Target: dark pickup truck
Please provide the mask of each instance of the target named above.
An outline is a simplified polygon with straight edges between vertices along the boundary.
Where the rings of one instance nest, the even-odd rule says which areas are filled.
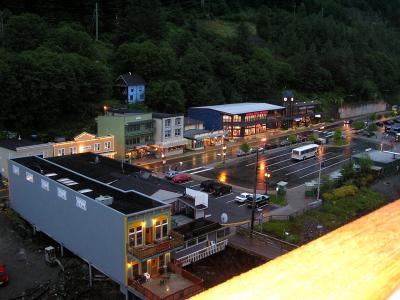
[[[206,180],[202,182],[201,181],[200,187],[206,192],[211,193],[216,196],[219,196],[231,193],[232,191],[232,186],[213,180]]]

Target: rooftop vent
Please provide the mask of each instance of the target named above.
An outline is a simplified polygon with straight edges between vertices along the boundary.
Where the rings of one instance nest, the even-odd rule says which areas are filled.
[[[95,201],[96,201],[105,205],[107,205],[107,206],[112,204],[113,202],[113,197],[111,196],[105,195],[101,195],[97,197],[96,196]]]

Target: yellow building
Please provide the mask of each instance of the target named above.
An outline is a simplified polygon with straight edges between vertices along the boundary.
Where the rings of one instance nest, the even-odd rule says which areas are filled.
[[[114,136],[110,135],[98,137],[95,135],[86,132],[82,132],[71,141],[66,141],[62,142],[54,143],[53,148],[53,156],[60,156],[80,153],[91,152],[112,158],[114,158],[116,152],[114,150]]]

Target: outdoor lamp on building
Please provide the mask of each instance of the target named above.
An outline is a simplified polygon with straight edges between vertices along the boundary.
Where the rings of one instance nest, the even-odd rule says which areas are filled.
[[[268,171],[264,174],[265,178],[265,184],[266,182],[265,189],[265,194],[267,194],[268,190],[268,181],[271,176],[271,175]]]
[[[284,101],[287,101],[287,97],[284,97]]]
[[[104,113],[106,113],[108,109],[109,108],[105,105],[104,104],[103,109]]]

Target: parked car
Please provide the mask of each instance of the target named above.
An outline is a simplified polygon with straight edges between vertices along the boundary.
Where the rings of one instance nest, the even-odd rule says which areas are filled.
[[[172,181],[175,183],[181,183],[186,182],[191,180],[193,178],[189,175],[184,173],[180,173],[176,175],[172,178]]]
[[[374,133],[366,130],[365,129],[362,133],[362,135],[367,137],[371,137],[375,135]]]
[[[280,142],[280,146],[287,146],[291,145],[291,142],[288,140],[286,139]]]
[[[395,121],[393,122],[400,123],[400,117],[393,120]]]
[[[249,152],[245,152],[241,150],[240,149],[237,153],[237,157],[240,157],[245,156],[250,154],[250,150]]]
[[[235,202],[242,203],[246,203],[248,201],[248,197],[252,195],[253,194],[247,193],[241,193],[241,194],[235,197]]]
[[[347,124],[348,125],[353,123],[353,120],[349,119],[350,120],[344,120],[344,124]]]
[[[261,195],[257,194],[256,197],[255,203],[255,207],[258,208],[267,204],[268,204],[269,198],[269,196],[267,195]],[[248,198],[247,207],[253,208],[253,195],[250,195]]]
[[[2,285],[6,285],[8,283],[9,279],[9,278],[8,274],[6,270],[5,263],[4,265],[1,261],[0,263],[0,286]]]
[[[387,132],[391,131],[392,127],[391,125],[385,125],[384,130],[386,132]]]
[[[165,178],[170,179],[171,179],[180,173],[177,171],[169,170],[171,171],[169,171],[165,174]]]
[[[203,191],[207,192],[211,192],[214,184],[217,181],[213,180],[206,180],[201,182],[200,187]]]
[[[260,147],[258,148],[251,148],[250,153],[256,153],[258,151],[259,152],[263,152],[264,150],[264,148]]]
[[[269,144],[265,144],[264,147],[265,150],[268,150],[277,148],[278,146],[277,144],[273,144],[267,143]]]
[[[216,196],[220,196],[228,194],[232,192],[232,186],[223,183],[217,182],[216,183],[213,187],[213,195]]]
[[[212,193],[213,195],[218,196],[231,193],[232,191],[232,186],[219,182],[215,180],[206,180],[202,182],[201,182],[200,186],[203,190],[204,191],[208,193]]]

